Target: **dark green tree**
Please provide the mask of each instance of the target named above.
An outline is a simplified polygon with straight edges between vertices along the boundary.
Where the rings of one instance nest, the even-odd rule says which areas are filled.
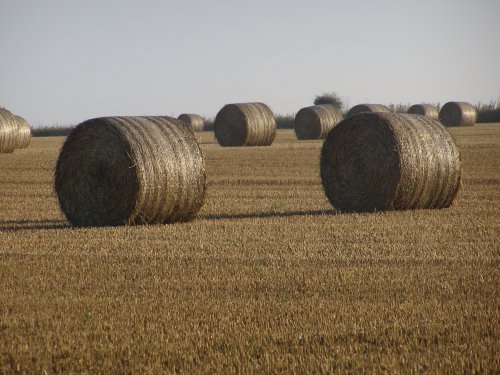
[[[332,92],[330,93],[324,93],[320,95],[317,95],[314,100],[314,105],[329,104],[335,106],[338,110],[342,110],[343,106],[343,101],[336,93]]]

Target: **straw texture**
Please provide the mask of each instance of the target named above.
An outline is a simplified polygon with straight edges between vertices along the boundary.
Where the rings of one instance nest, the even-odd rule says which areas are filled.
[[[476,123],[477,119],[477,111],[475,107],[468,103],[464,102],[447,102],[441,109],[439,113],[439,117],[442,123],[446,126],[472,126]]]
[[[204,121],[202,117],[196,114],[182,114],[178,116],[179,121],[180,120],[194,131],[199,132],[204,130]]]
[[[383,105],[379,104],[360,104],[351,108],[348,112],[346,116],[346,118],[351,117],[358,114],[368,112],[377,112],[379,113],[390,112],[389,108]]]
[[[439,112],[437,107],[433,105],[429,104],[416,104],[411,106],[408,110],[409,115],[410,114],[414,114],[421,115],[433,118],[433,119],[438,120],[439,116]]]
[[[329,133],[323,145],[320,164],[321,177],[325,193],[332,205],[338,210],[346,212],[369,212],[383,210],[424,209],[449,207],[457,194],[461,181],[461,163],[458,149],[448,131],[437,121],[429,117],[407,114],[379,113],[366,113],[344,120]]]
[[[0,108],[0,153],[12,153],[16,149],[18,142],[18,126],[15,117],[11,112],[4,108]]]
[[[320,105],[305,107],[298,111],[295,117],[294,126],[296,135],[299,140],[318,139],[324,139],[330,130],[338,124],[342,119],[342,113],[332,105],[328,104]]]
[[[70,222],[76,226],[111,226],[127,224],[168,223],[189,221],[194,218],[204,202],[205,192],[205,172],[203,155],[192,131],[180,121],[169,117],[107,117],[93,119],[83,122],[72,131],[63,145],[56,165],[54,186],[62,210]]]
[[[218,113],[215,118],[214,127],[215,135],[218,141],[221,146],[266,146],[271,145],[275,137],[276,131],[276,122],[273,114],[269,107],[262,103],[238,103],[225,105]]]
[[[32,135],[31,133],[31,129],[28,123],[25,119],[20,116],[14,115],[18,129],[18,138],[17,147],[15,147],[21,149],[23,148],[27,148],[30,143]]]

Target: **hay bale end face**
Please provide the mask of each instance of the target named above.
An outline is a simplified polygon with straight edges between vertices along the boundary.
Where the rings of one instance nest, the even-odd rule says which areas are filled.
[[[325,105],[320,105],[305,107],[298,111],[295,117],[294,126],[296,135],[299,140],[318,139],[323,139],[327,137],[328,132],[342,120],[342,113],[332,105],[324,104]]]
[[[178,116],[179,121],[180,120],[194,131],[196,132],[200,132],[204,130],[204,121],[202,117],[196,114],[182,114]]]
[[[441,109],[439,113],[439,118],[443,125],[450,127],[453,126],[472,126],[476,123],[477,119],[477,111],[475,107],[468,103],[464,102],[447,102]]]
[[[205,191],[205,172],[203,155],[192,131],[180,121],[167,117],[106,117],[88,120],[77,126],[67,138],[62,148],[56,164],[54,187],[62,210],[69,221],[76,226],[107,226],[182,222],[192,220],[204,203]]]
[[[217,114],[214,123],[214,129],[215,135],[220,145],[232,147],[237,146],[267,146],[272,144],[276,134],[276,122],[273,114],[269,107],[262,103],[238,103],[225,105]]]
[[[20,116],[15,116],[16,123],[18,127],[18,139],[17,148],[21,149],[24,148],[28,147],[30,143],[32,135],[31,133],[31,129],[28,123],[25,119]]]
[[[0,108],[0,153],[12,153],[17,147],[19,141],[18,138],[18,126],[15,117],[11,112],[4,108]]]
[[[391,112],[389,108],[383,105],[379,104],[360,104],[351,108],[348,112],[346,116],[346,118],[362,113],[371,112],[382,113]]]
[[[321,177],[325,194],[335,209],[345,212],[367,212],[391,210],[444,208],[450,206],[458,192],[461,181],[461,163],[458,149],[448,131],[437,121],[431,118],[417,115],[385,113],[365,113],[344,120],[329,133],[322,147],[320,166]]]
[[[412,114],[421,115],[433,118],[433,119],[438,120],[439,116],[438,108],[436,106],[429,104],[416,104],[411,106],[408,110],[408,114]]]

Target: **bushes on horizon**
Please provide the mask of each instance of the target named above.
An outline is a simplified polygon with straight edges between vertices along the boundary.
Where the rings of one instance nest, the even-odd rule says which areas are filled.
[[[344,104],[342,100],[336,93],[332,92],[330,93],[324,93],[320,95],[317,95],[314,100],[314,105],[330,104],[334,106],[338,110],[342,111]]]
[[[489,104],[479,103],[476,106],[478,114],[477,121],[479,123],[500,123],[500,98],[496,101],[491,101]]]
[[[32,136],[35,137],[46,137],[63,136],[67,136],[73,130],[74,126],[61,126],[57,125],[59,126],[48,127],[48,126],[37,128],[32,128]]]

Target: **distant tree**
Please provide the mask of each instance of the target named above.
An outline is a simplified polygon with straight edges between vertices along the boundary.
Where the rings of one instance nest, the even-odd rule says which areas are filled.
[[[336,93],[332,92],[330,93],[324,93],[320,95],[317,95],[314,100],[314,105],[329,104],[335,106],[338,110],[342,110],[343,106],[343,101]]]

